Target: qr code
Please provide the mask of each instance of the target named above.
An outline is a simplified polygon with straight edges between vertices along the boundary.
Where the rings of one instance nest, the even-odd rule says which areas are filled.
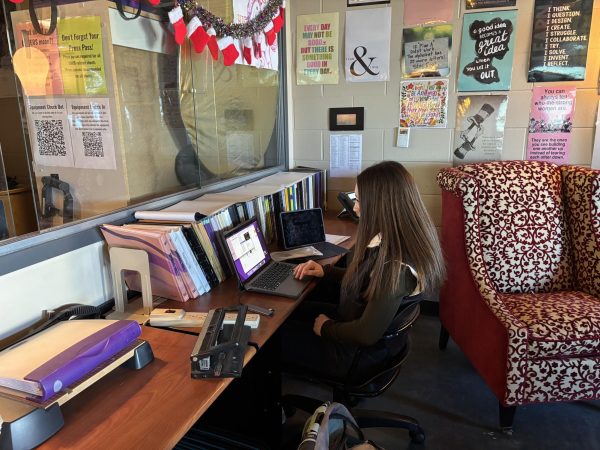
[[[66,156],[67,152],[66,150],[65,137],[63,131],[63,124],[62,120],[34,120],[35,125],[38,145],[38,151],[41,156]]]
[[[104,157],[102,137],[100,131],[83,131],[82,134],[83,139],[84,155],[92,157]]]

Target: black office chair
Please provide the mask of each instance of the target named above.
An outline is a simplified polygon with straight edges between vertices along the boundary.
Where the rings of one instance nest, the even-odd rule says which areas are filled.
[[[407,304],[399,311],[387,332],[375,345],[380,347],[384,346],[393,352],[388,359],[373,373],[367,374],[364,378],[356,379],[356,368],[360,366],[361,358],[372,347],[359,349],[355,355],[347,376],[344,380],[331,379],[307,373],[305,369],[300,370],[293,367],[285,367],[284,372],[307,381],[328,386],[333,389],[333,401],[345,405],[349,410],[361,428],[382,427],[407,429],[413,443],[422,443],[425,439],[425,432],[420,426],[417,420],[411,417],[388,412],[366,410],[353,408],[358,403],[358,399],[379,396],[391,386],[397,377],[410,349],[410,342],[409,329],[418,318],[420,311],[420,304],[416,301]],[[291,417],[297,408],[312,414],[324,401],[294,394],[283,395],[283,407],[287,417]]]

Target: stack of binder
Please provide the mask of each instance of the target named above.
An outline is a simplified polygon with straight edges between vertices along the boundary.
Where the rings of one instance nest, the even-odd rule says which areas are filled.
[[[161,211],[138,211],[134,214],[138,222],[121,226],[102,225],[101,230],[108,244],[114,246],[140,249],[148,251],[153,294],[184,302],[208,292],[228,276],[226,259],[217,243],[217,234],[249,219],[256,218],[268,243],[272,242],[280,236],[277,227],[280,212],[325,206],[325,171],[305,168],[301,171],[281,172],[229,191],[206,194],[194,200],[182,201]],[[125,279],[130,290],[141,290],[139,278],[134,274],[125,273]]]

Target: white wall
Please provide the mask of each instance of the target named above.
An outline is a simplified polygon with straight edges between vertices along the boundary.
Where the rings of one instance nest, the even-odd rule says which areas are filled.
[[[460,53],[464,0],[455,0],[454,26],[448,113],[448,129],[411,129],[409,148],[393,147],[399,116],[399,89],[401,78],[400,64],[403,21],[403,0],[391,0],[392,20],[390,67],[390,81],[370,83],[347,83],[344,78],[344,33],[346,0],[304,0],[289,2],[288,25],[290,32],[288,60],[292,62],[289,91],[293,100],[291,140],[293,147],[292,163],[329,168],[329,152],[328,109],[332,107],[365,107],[365,129],[363,133],[363,167],[385,159],[402,162],[413,175],[435,223],[439,226],[441,219],[441,200],[435,177],[439,169],[452,164],[456,101],[455,84]],[[297,86],[295,74],[296,19],[298,15],[334,12],[340,12],[340,52],[339,56],[340,80],[338,85]],[[508,95],[509,99],[502,159],[525,159],[527,128],[533,84],[527,82],[534,0],[517,0],[518,14],[511,91],[496,92]],[[595,3],[589,45],[586,78],[583,82],[545,83],[538,84],[545,86],[570,84],[577,87],[576,108],[570,160],[571,164],[590,165],[598,96],[597,92],[600,42],[600,1]],[[329,204],[335,207],[337,192],[354,188],[354,179],[329,178]],[[387,7],[387,5],[372,5],[359,8]]]
[[[109,268],[106,262],[104,244],[100,242],[27,267],[0,277],[0,339],[14,333],[40,319],[42,310],[48,310],[69,303],[79,303],[97,305],[113,297]]]

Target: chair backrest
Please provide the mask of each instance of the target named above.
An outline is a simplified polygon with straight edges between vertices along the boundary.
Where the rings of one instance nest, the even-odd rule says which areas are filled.
[[[563,182],[563,195],[566,213],[566,219],[573,250],[573,258],[575,267],[574,274],[576,288],[596,297],[600,297],[600,170],[596,170],[577,166],[562,166],[561,170]]]
[[[486,163],[466,165],[442,170],[438,178],[439,183],[446,189],[454,181],[454,186],[449,188],[463,198],[466,248],[471,266],[483,263],[489,279],[497,291],[505,293],[518,292],[546,292],[569,289],[573,287],[572,264],[569,237],[565,222],[561,192],[561,173],[558,165],[534,161],[495,161]]]
[[[392,385],[399,373],[402,365],[408,355],[410,347],[409,329],[418,318],[420,312],[419,297],[415,302],[408,301],[397,314],[387,332],[375,345],[378,350],[388,352],[389,356],[376,371],[371,371],[366,376],[357,378],[352,375],[361,372],[361,363],[364,357],[369,355],[373,351],[373,347],[362,348],[357,351],[345,382],[333,387],[342,391],[345,396],[356,397],[374,397],[380,395]]]

